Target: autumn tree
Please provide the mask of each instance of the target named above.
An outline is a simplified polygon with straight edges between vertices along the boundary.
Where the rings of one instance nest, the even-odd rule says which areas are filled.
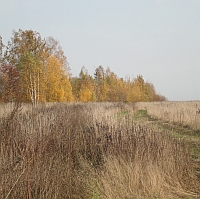
[[[74,101],[78,102],[79,100],[79,94],[81,86],[81,83],[79,77],[72,77],[71,76],[70,81],[72,88],[72,92],[74,100]]]
[[[4,54],[4,62],[8,62],[14,66],[18,64],[22,56],[27,52],[31,54],[39,59],[42,59],[43,56],[45,51],[47,51],[45,38],[44,40],[37,31],[27,30],[24,31],[20,29],[18,30],[20,31],[13,31],[13,37],[11,37],[11,41],[9,41],[5,51]]]
[[[107,90],[106,95],[106,101],[117,102],[126,102],[127,100],[127,96],[125,88],[126,86],[124,81],[123,78],[119,78],[115,73],[110,70],[110,68],[107,68],[105,74],[105,82]]]
[[[75,77],[71,78],[71,82],[74,98],[75,96],[75,101],[80,101],[84,102],[95,101],[94,84],[94,80],[92,76],[88,74],[88,72],[84,66],[81,69],[81,70],[78,77]]]
[[[125,78],[120,78],[113,72],[108,67],[105,71],[102,66],[95,69],[94,78],[89,75],[85,67],[82,68],[80,74],[79,72],[79,77],[73,78],[71,80],[72,87],[74,95],[77,101],[91,101],[91,96],[93,101],[102,102],[104,101],[113,102],[140,102],[144,101],[146,102],[167,100],[164,96],[157,94],[154,87],[151,83],[145,81],[142,75],[138,75],[137,77],[132,79],[128,77],[124,79]],[[94,93],[92,96],[92,91]]]
[[[66,73],[65,69],[62,64],[55,56],[50,56],[52,57],[49,57],[48,61],[45,67],[46,71],[46,75],[44,83],[45,85],[45,89],[46,101],[50,102],[54,102],[56,101],[60,102],[69,101],[73,101],[72,89],[68,76],[67,71]]]
[[[137,102],[145,101],[145,82],[142,75],[139,75],[134,79],[133,84],[133,90],[134,94],[133,96],[133,100]]]
[[[70,76],[71,76],[70,72],[70,68],[68,64],[67,59],[62,48],[59,44],[59,42],[52,37],[48,37],[46,40],[46,46],[48,50],[45,58],[43,61],[43,66],[45,73],[44,81],[45,83],[45,87],[46,101],[51,101],[49,102],[56,101],[73,101],[74,99],[72,93],[72,87],[70,81]]]
[[[81,72],[79,74],[80,89],[79,92],[79,100],[84,102],[93,101],[94,99],[94,80],[88,73],[88,72],[84,66],[81,68]]]
[[[69,76],[70,74],[70,69],[69,65],[67,61],[67,57],[65,56],[64,51],[63,52],[61,45],[60,47],[59,41],[58,41],[52,37],[47,37],[46,42],[46,46],[48,54],[48,55],[53,56],[56,58],[65,69]]]
[[[105,75],[105,81],[104,85],[106,83],[107,90],[106,95],[106,101],[115,102],[118,100],[116,98],[117,94],[117,80],[118,82],[116,74],[113,73],[115,72],[111,72],[109,67],[108,69],[107,67]]]
[[[20,92],[19,91],[19,75],[16,69],[16,68],[11,65],[6,64],[2,64],[0,68],[0,95],[1,101],[5,102],[9,102],[18,101]]]
[[[63,101],[72,99],[71,86],[69,80],[69,66],[67,69],[67,64],[66,57],[63,52],[61,47],[58,42],[51,37],[47,38],[46,40],[42,38],[38,32],[30,30],[26,30],[24,31],[20,29],[19,31],[13,31],[13,36],[6,47],[3,59],[4,63],[10,64],[16,68],[19,74],[20,83],[21,87],[21,101],[29,102],[29,101],[35,104],[41,101],[49,101],[59,100]],[[52,78],[54,73],[57,78]],[[53,91],[55,96],[52,95]]]
[[[95,97],[96,101],[106,101],[107,96],[106,98],[106,96],[108,91],[107,83],[106,85],[105,78],[105,72],[103,67],[102,66],[98,66],[100,67],[96,68],[94,75],[95,87]]]
[[[19,74],[20,87],[21,95],[21,101],[29,102],[30,100],[35,105],[40,99],[40,82],[42,82],[41,76],[42,72],[42,58],[46,50],[45,45],[45,40],[41,38],[40,33],[30,30],[22,31],[21,29],[18,32],[13,30],[13,37],[11,37],[11,41],[9,41],[5,51],[3,59],[4,63],[10,64],[15,67]]]

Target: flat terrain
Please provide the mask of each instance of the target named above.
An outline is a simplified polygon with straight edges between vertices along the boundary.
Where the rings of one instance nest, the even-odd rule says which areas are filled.
[[[178,123],[174,123],[166,121],[160,120],[162,119],[155,118],[150,115],[147,114],[149,113],[145,110],[138,110],[138,111],[135,115],[135,117],[136,121],[143,124],[143,125],[148,126],[154,129],[155,129],[156,132],[163,133],[167,134],[176,139],[181,139],[186,145],[195,168],[196,173],[198,177],[199,183],[200,181],[200,130],[191,128],[191,127],[187,125],[185,126]]]
[[[4,198],[14,199],[19,198],[25,198],[44,199],[48,198],[57,199],[67,198],[72,199],[124,199],[195,199],[200,198],[200,146],[199,115],[195,112],[200,103],[161,102],[161,103],[57,103],[41,104],[35,107],[28,104],[5,104],[0,107],[0,195]]]

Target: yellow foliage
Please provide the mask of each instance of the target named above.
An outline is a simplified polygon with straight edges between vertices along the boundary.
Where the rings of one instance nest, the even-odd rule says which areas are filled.
[[[53,56],[49,58],[49,59],[45,69],[46,69],[46,81],[45,79],[46,85],[46,92],[45,90],[46,96],[46,101],[51,102],[55,101],[60,102],[69,101],[73,101],[72,89],[71,84],[67,75],[62,67],[62,63],[59,62],[56,57]]]
[[[85,87],[86,88],[82,88],[79,93],[79,100],[83,102],[87,102],[92,101],[93,97],[93,92],[87,88]]]

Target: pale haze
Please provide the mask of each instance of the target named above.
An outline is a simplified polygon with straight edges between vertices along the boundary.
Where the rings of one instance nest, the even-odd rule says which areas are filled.
[[[146,81],[153,83],[157,92],[165,96],[170,100],[176,101],[195,100],[200,100],[200,0],[70,0],[0,0],[0,34],[3,38],[3,42],[6,46],[12,35],[12,31],[21,29],[26,30],[30,29],[39,32],[43,38],[51,36],[59,41],[67,57],[73,77],[78,75],[83,65],[88,70],[89,74],[93,75],[95,68],[101,65],[106,69],[108,66],[119,77],[137,77],[140,73]]]

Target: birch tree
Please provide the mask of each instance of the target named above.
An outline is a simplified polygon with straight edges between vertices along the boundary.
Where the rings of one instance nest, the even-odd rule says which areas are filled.
[[[3,58],[4,63],[8,63],[16,68],[19,74],[20,79],[20,83],[21,101],[30,102],[34,104],[44,101],[60,101],[71,100],[74,98],[72,96],[71,85],[69,81],[70,69],[68,65],[66,57],[58,41],[50,37],[44,40],[39,33],[35,31],[31,30],[24,30],[19,29],[19,31],[13,31],[13,35],[6,48]]]
[[[19,72],[20,76],[21,92],[22,95],[24,99],[24,101],[31,101],[35,106],[40,100],[40,92],[41,84],[43,83],[42,73],[42,68],[37,56],[35,56],[29,52],[25,52],[20,58],[19,62],[17,64],[17,68]]]
[[[68,101],[73,101],[72,90],[71,83],[70,83],[68,75],[65,69],[62,64],[56,57],[52,56],[49,59],[45,68],[46,73],[45,82],[45,87],[46,101],[53,102],[57,101],[61,102]]]

